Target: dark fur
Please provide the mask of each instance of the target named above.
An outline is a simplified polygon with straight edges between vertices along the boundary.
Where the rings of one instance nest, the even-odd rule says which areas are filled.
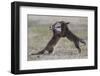
[[[81,50],[79,46],[79,42],[83,43],[85,46],[86,43],[82,40],[84,39],[81,39],[74,34],[69,30],[68,25],[70,23],[64,23],[62,20],[61,24],[62,23],[63,37],[65,37],[71,41],[73,41],[75,45],[75,46],[78,50],[80,54]]]
[[[61,33],[59,33],[54,29],[57,22],[53,25],[52,26],[53,36],[49,42],[48,43],[46,47],[41,51],[36,54],[42,54],[46,51],[48,51],[48,52],[50,55],[53,51],[54,47],[57,43],[61,37],[65,37],[71,41],[73,41],[73,43],[74,43],[76,48],[77,48],[80,54],[81,50],[79,46],[79,42],[84,43],[82,44],[86,44],[84,41],[71,32],[69,28],[68,27],[69,22],[66,23],[63,21],[58,22],[61,23]]]

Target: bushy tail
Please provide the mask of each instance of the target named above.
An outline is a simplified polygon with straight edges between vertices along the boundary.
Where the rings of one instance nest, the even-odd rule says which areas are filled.
[[[30,55],[40,55],[44,54],[45,51],[43,50],[37,53],[33,53]]]

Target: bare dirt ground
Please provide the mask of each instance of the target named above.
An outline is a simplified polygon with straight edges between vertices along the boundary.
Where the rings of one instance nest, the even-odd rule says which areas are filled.
[[[49,30],[49,26],[53,24],[54,22],[51,21],[51,23],[44,24],[42,23],[38,23],[37,24],[38,20],[37,18],[37,22],[33,22],[35,21],[34,19],[32,23],[32,21],[30,22],[29,20],[28,27],[28,49],[27,53],[28,55],[28,59],[27,59],[28,61],[37,60],[46,60],[61,59],[81,59],[88,58],[88,52],[87,48],[88,42],[87,34],[88,36],[87,31],[87,22],[84,22],[88,19],[87,18],[83,18],[83,19],[81,18],[81,23],[80,21],[78,22],[77,20],[75,23],[75,20],[72,21],[73,18],[74,20],[75,18],[76,17],[72,17],[72,19],[70,18],[70,20],[68,20],[72,23],[69,26],[69,27],[73,33],[77,35],[79,37],[83,39],[84,39],[87,44],[87,45],[84,46],[84,45],[80,43],[81,50],[82,50],[80,54],[79,54],[77,49],[75,47],[73,43],[73,42],[70,41],[66,38],[61,38],[60,40],[55,47],[53,53],[49,55],[46,53],[42,55],[31,55],[32,53],[36,53],[42,50],[46,45],[51,38],[52,36],[52,32],[53,31]],[[66,20],[67,22],[68,18],[67,19],[67,20],[65,19],[67,18],[63,18],[62,20]],[[39,17],[40,20],[43,20],[41,19],[43,18]],[[56,18],[55,21],[58,19],[59,21],[59,18]],[[78,18],[78,17],[75,19],[79,19],[80,19],[80,17]],[[47,19],[49,20],[52,18]],[[82,21],[83,20],[83,23]]]

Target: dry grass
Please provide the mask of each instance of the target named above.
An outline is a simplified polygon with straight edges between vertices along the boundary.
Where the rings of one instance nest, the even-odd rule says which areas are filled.
[[[49,26],[52,24],[44,25],[39,25],[33,24],[33,26],[29,27],[28,28],[28,53],[27,51],[28,55],[28,59],[29,61],[34,60],[43,60],[58,59],[77,59],[75,58],[80,59],[87,58],[88,56],[87,51],[88,53],[87,49],[87,45],[83,46],[81,43],[80,46],[82,51],[81,54],[79,54],[77,49],[75,47],[73,43],[73,42],[70,41],[66,38],[61,38],[60,40],[55,47],[53,53],[49,55],[45,54],[46,55],[31,55],[31,53],[36,53],[42,50],[46,45],[52,36],[52,31],[49,30]],[[81,38],[85,39],[85,40],[87,44],[87,25],[75,25],[71,24],[69,27],[72,31],[73,32],[78,36]]]

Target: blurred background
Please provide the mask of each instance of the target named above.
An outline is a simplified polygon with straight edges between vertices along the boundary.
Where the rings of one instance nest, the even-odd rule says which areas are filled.
[[[83,46],[82,45],[81,43],[80,46],[82,51],[81,54],[78,54],[78,50],[75,47],[73,43],[73,42],[70,41],[66,38],[61,38],[57,44],[54,49],[53,54],[49,55],[43,55],[40,57],[39,58],[35,55],[31,55],[32,53],[36,53],[40,51],[45,48],[45,47],[53,35],[52,36],[52,31],[48,28],[56,22],[59,21],[71,22],[70,23],[68,26],[71,31],[80,38],[84,39],[86,42],[87,44],[88,40],[87,41],[88,37],[87,39],[88,35],[87,37],[88,33],[87,35],[88,23],[88,18],[86,17],[70,16],[56,16],[50,15],[52,16],[48,15],[35,15],[30,14],[26,16],[29,18],[27,18],[28,20],[28,60],[42,60],[57,59],[71,59],[82,58],[86,58],[88,57],[87,50],[87,45]]]

